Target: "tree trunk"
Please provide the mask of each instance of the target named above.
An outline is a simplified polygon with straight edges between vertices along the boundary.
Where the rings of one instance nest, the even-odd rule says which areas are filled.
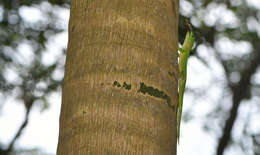
[[[178,103],[177,82],[177,51],[178,41],[177,37],[178,33],[178,0],[164,0],[153,0],[149,1],[131,0],[71,0],[71,10],[69,28],[69,38],[64,83],[62,93],[62,105],[60,117],[60,128],[59,141],[57,155],[176,155],[176,112]]]

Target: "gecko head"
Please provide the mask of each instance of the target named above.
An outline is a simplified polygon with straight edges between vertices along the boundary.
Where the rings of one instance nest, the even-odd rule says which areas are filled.
[[[186,34],[185,40],[184,44],[186,44],[182,46],[184,46],[188,49],[191,50],[195,39],[194,33],[190,31],[189,30]]]
[[[193,43],[195,39],[194,33],[193,32],[189,32],[188,34],[190,39],[192,42]]]

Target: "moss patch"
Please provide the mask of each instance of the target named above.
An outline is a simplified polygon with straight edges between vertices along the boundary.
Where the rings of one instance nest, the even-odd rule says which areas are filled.
[[[159,90],[159,89],[151,87],[153,86],[148,86],[146,85],[142,82],[140,82],[140,87],[138,91],[137,92],[150,95],[151,96],[166,100],[166,101],[168,105],[168,106],[173,107],[173,105],[171,105],[171,100],[169,96],[164,92]]]
[[[113,86],[119,87],[123,88],[127,90],[131,90],[131,84],[128,84],[125,82],[124,81],[122,86],[118,81],[114,81]]]

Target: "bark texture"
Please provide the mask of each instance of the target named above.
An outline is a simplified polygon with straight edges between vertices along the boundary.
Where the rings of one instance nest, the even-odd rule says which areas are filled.
[[[178,16],[178,4],[177,0],[153,0],[148,1],[142,0],[71,0],[71,10],[69,28],[69,39],[64,82],[62,93],[62,105],[60,117],[60,127],[59,142],[57,152],[58,155],[171,155],[176,154],[176,112],[178,103],[177,82],[177,76]]]

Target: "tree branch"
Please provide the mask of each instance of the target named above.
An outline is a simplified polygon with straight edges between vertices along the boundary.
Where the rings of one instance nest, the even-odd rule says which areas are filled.
[[[251,85],[250,80],[253,75],[256,71],[257,68],[260,64],[260,52],[255,51],[256,55],[257,56],[253,57],[253,58],[250,65],[242,71],[241,72],[241,78],[239,82],[237,84],[233,85],[229,83],[229,87],[230,85],[232,92],[233,90],[233,95],[232,99],[233,103],[232,107],[230,110],[230,115],[228,119],[226,121],[225,126],[223,130],[223,134],[219,141],[219,143],[217,149],[217,155],[223,155],[224,151],[227,146],[229,141],[230,141],[231,132],[235,121],[237,117],[237,115],[238,109],[242,100],[250,97],[250,91]]]
[[[0,152],[0,155],[8,155],[13,149],[13,147],[16,141],[21,135],[21,134],[27,125],[28,124],[29,116],[31,109],[31,108],[33,104],[34,100],[35,99],[31,98],[30,99],[26,101],[26,113],[25,118],[22,124],[18,130],[14,137],[11,141],[7,149],[3,150],[3,148]]]

